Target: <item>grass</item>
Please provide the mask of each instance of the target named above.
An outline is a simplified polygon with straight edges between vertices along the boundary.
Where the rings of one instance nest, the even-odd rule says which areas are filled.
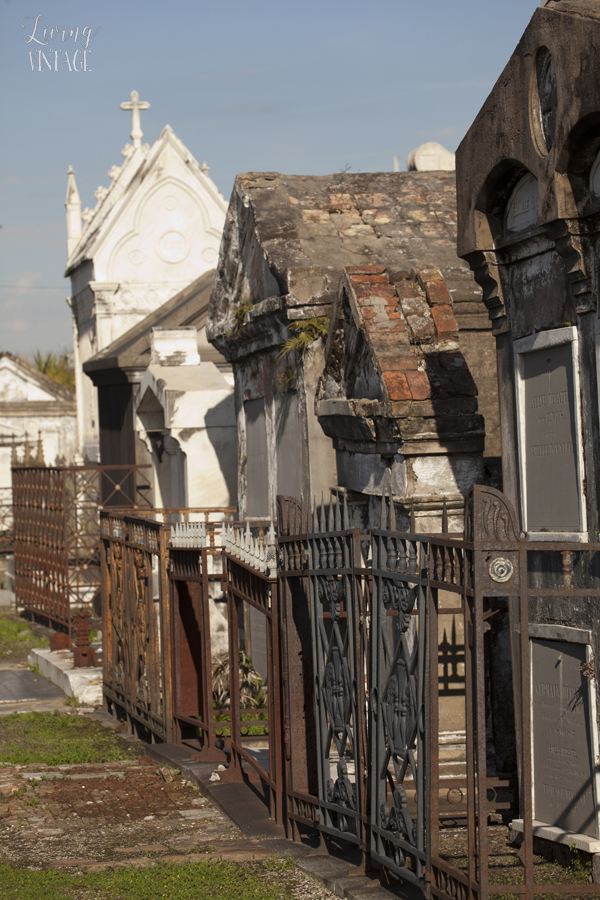
[[[264,725],[257,724],[240,727],[242,736],[264,736],[268,735],[268,712],[251,712],[241,713],[240,718],[242,723],[246,721],[265,721]],[[214,713],[215,729],[215,735],[218,737],[231,737],[230,716],[228,713]],[[217,724],[221,722],[226,722],[229,724],[222,726]]]
[[[73,874],[58,870],[43,871],[19,870],[7,865],[0,865],[1,900],[57,900],[171,900],[215,900],[282,900],[291,896],[284,873],[291,867],[287,861],[274,860],[258,866],[221,862],[212,863],[208,861],[178,865],[166,862],[150,868],[134,869],[117,869],[112,872]]]
[[[98,723],[77,715],[70,715],[57,712],[33,712],[3,717],[0,732],[0,762],[11,764],[28,764],[45,763],[49,765],[66,765],[109,762],[139,756],[133,750],[125,749],[117,737]]]
[[[28,626],[26,622],[9,616],[0,616],[0,659],[11,654],[17,650],[25,650],[35,646],[36,648],[49,646],[48,641],[34,633]]]

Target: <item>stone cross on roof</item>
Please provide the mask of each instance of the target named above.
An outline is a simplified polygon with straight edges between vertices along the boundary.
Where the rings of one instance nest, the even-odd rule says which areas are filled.
[[[131,110],[132,118],[132,127],[131,136],[134,148],[141,148],[141,140],[143,136],[140,120],[140,110],[144,110],[150,108],[150,103],[139,100],[139,95],[137,91],[132,91],[130,97],[130,101],[124,102],[120,104],[120,108],[124,110]]]

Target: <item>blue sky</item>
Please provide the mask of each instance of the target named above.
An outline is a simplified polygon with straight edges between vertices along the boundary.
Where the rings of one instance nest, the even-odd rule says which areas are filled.
[[[120,151],[129,138],[131,115],[118,108],[134,88],[152,107],[141,115],[145,142],[152,143],[167,122],[199,161],[208,161],[211,177],[228,200],[237,172],[270,170],[299,174],[328,174],[350,166],[350,171],[391,171],[393,154],[399,154],[402,169],[411,148],[435,139],[454,151],[514,49],[538,4],[537,0],[374,0],[369,4],[355,0],[306,0],[302,2],[173,0],[168,5],[151,0],[75,0],[0,0],[0,118],[3,133],[0,151],[0,349],[24,354],[72,348],[72,326],[68,307],[69,281],[62,278],[66,256],[65,194],[68,164],[74,166],[83,206],[95,206],[94,192],[99,184],[109,185],[108,169],[122,162]],[[32,72],[29,53],[34,42],[24,42],[39,15],[37,37],[44,25],[71,29],[89,27],[95,32],[88,45],[88,72]],[[50,42],[52,48],[81,48],[71,40]]]

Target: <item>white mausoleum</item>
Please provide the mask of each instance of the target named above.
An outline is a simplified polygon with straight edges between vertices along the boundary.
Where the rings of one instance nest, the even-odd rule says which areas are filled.
[[[110,168],[110,186],[97,188],[95,208],[82,210],[73,170],[70,166],[66,201],[68,258],[65,273],[71,280],[77,396],[78,454],[95,462],[99,457],[99,422],[97,390],[83,371],[83,364],[216,264],[226,210],[226,202],[209,176],[207,164],[200,165],[167,124],[152,147],[141,142],[140,111],[149,107],[133,91],[129,102],[120,105],[132,114],[131,142],[123,150],[124,163]]]

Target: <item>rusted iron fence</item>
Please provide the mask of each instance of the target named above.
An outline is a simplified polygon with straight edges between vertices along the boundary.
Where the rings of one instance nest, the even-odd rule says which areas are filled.
[[[441,900],[485,900],[498,894],[532,898],[549,892],[548,885],[534,883],[534,752],[531,719],[531,645],[538,626],[530,626],[530,603],[551,596],[597,603],[600,598],[596,567],[600,545],[533,543],[517,531],[514,514],[505,496],[491,488],[474,485],[467,499],[465,535],[422,535],[397,531],[393,501],[382,498],[381,526],[367,534],[352,526],[343,494],[309,514],[295,499],[278,497],[278,545],[256,527],[214,526],[212,548],[206,524],[190,522],[167,526],[103,513],[106,576],[104,680],[107,702],[158,739],[190,743],[204,759],[230,758],[224,780],[260,779],[273,816],[296,841],[308,828],[361,849],[366,869],[375,866]],[[493,616],[506,617],[511,635],[517,763],[507,774],[494,763],[489,677],[492,649],[486,637]],[[211,591],[226,595],[229,647],[230,675],[228,710],[218,705],[212,679]],[[491,815],[514,821],[523,832],[522,867],[504,873],[489,839]],[[443,708],[448,699],[465,741],[462,773],[444,765]],[[263,678],[263,704],[251,710],[243,704],[242,659],[250,656]],[[568,870],[562,884],[552,883],[552,894],[600,894],[600,885],[570,883]],[[449,861],[448,824],[465,847],[460,859]],[[593,750],[591,746],[589,792],[597,807]],[[586,673],[592,678],[593,658],[588,658]]]
[[[44,618],[53,626],[70,630],[72,612],[77,608],[91,608],[100,595],[100,534],[99,511],[103,505],[116,506],[134,509],[148,505],[149,467],[129,466],[124,480],[125,467],[110,466],[48,467],[44,466],[20,467],[12,469],[12,495],[14,528],[15,590],[17,607]]]
[[[0,554],[12,553],[13,549],[13,516],[12,489],[9,487],[0,487]]]

